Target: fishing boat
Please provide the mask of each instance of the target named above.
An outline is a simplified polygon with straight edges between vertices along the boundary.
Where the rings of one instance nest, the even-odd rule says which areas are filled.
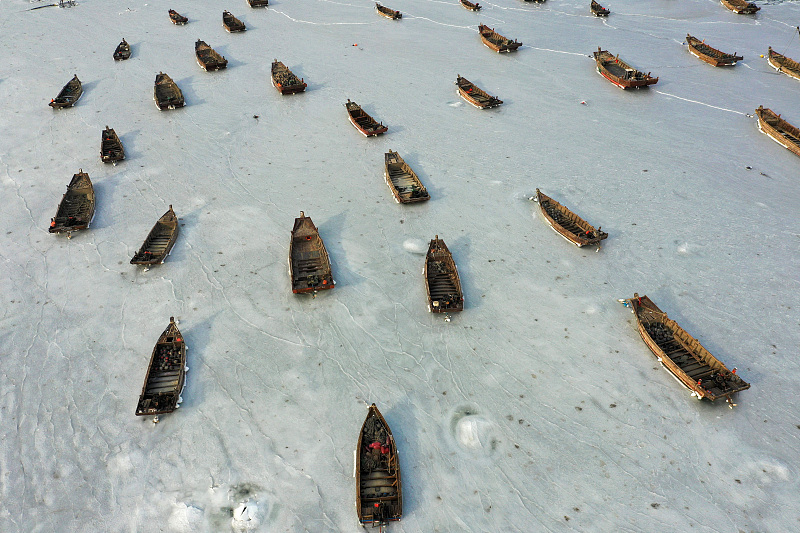
[[[542,215],[554,231],[570,242],[579,247],[590,245],[597,245],[599,250],[600,242],[608,237],[607,233],[601,231],[601,227],[595,228],[564,206],[543,193],[537,187],[535,200],[539,205]]]
[[[162,110],[179,108],[185,106],[185,101],[182,92],[175,82],[166,74],[162,72],[156,76],[154,88],[154,100],[158,109]]]
[[[266,7],[268,6],[269,0],[247,0],[250,7],[255,8],[262,7]]]
[[[374,136],[385,133],[388,129],[388,127],[377,121],[368,114],[357,104],[348,99],[345,105],[350,121],[356,129],[360,131],[366,137]]]
[[[130,46],[124,38],[123,39],[116,48],[113,56],[114,60],[126,60],[130,58],[131,54],[131,50]]]
[[[370,407],[360,432],[355,456],[356,506],[359,522],[364,526],[378,526],[382,528],[391,521],[399,521],[402,517],[402,489],[399,459],[394,438],[390,429],[384,418],[374,403]]]
[[[79,100],[82,95],[82,83],[75,74],[74,76],[62,89],[59,93],[58,96],[50,101],[49,106],[56,109],[70,107],[74,105]]]
[[[171,9],[168,11],[171,22],[174,24],[179,25],[183,25],[188,22],[188,18],[181,15],[174,10]]]
[[[640,88],[658,83],[658,77],[652,77],[649,72],[646,74],[639,71],[625,62],[614,56],[609,52],[598,48],[598,51],[593,54],[595,59],[598,73],[607,79],[613,84],[623,89],[634,88]]]
[[[469,103],[479,109],[487,109],[501,105],[503,101],[496,97],[490,95],[465,78],[457,75],[456,85],[458,94]]]
[[[770,65],[778,71],[788,75],[796,79],[800,80],[800,64],[797,62],[775,51],[769,46],[768,53],[768,61]]]
[[[186,347],[184,339],[175,322],[174,317],[170,317],[170,323],[159,338],[153,350],[140,397],[136,409],[136,416],[154,416],[154,422],[158,422],[159,415],[173,412],[178,408],[181,401],[181,394],[185,384],[185,374],[188,369],[186,365]]]
[[[105,163],[114,163],[125,159],[125,155],[123,146],[115,130],[106,126],[101,135],[101,160]]]
[[[515,51],[523,44],[515,40],[511,40],[494,31],[494,29],[480,23],[479,28],[479,34],[484,44],[491,49],[498,52],[510,52]]]
[[[402,18],[402,15],[400,11],[393,10],[387,7],[383,6],[379,3],[376,2],[376,10],[381,16],[395,20]]]
[[[738,14],[754,14],[761,9],[754,3],[743,0],[721,0],[721,4],[730,10]]]
[[[590,9],[591,13],[598,17],[604,16],[608,16],[610,14],[610,10],[604,7],[594,0],[592,0],[590,5]]]
[[[245,24],[240,20],[227,11],[223,11],[223,27],[230,33],[238,32],[242,32],[246,30]]]
[[[329,256],[317,228],[309,218],[301,210],[301,216],[295,219],[294,226],[292,230],[289,252],[289,263],[292,292],[296,294],[321,291],[334,288],[335,282],[333,278]]]
[[[646,296],[640,296],[636,292],[633,298],[621,301],[630,308],[636,317],[641,337],[663,366],[698,399],[706,398],[712,401],[723,397],[730,405],[734,407],[731,396],[735,393],[750,388],[750,384],[741,379],[736,373],[736,368],[730,370],[673,320],[669,319],[666,313],[662,311]]]
[[[276,59],[272,62],[271,71],[271,78],[273,86],[283,95],[289,94],[293,94],[305,91],[307,85],[302,78],[299,78],[284,64]]]
[[[226,68],[228,63],[227,59],[212,48],[204,41],[198,39],[195,44],[195,52],[198,65],[206,71],[214,71]]]
[[[687,34],[687,43],[689,52],[696,57],[716,67],[723,66],[733,66],[739,61],[743,60],[743,57],[738,55],[725,53],[708,45],[703,41]]]
[[[89,228],[95,212],[95,196],[92,183],[88,175],[80,169],[78,173],[74,174],[58,207],[55,217],[51,219],[49,233],[59,233],[66,232],[69,239],[72,232]]]
[[[796,155],[800,156],[800,129],[790,124],[779,115],[770,109],[761,106],[755,110],[755,114],[758,119],[758,125],[760,130],[782,146],[788,149]]]
[[[391,150],[385,154],[385,179],[397,203],[412,203],[426,201],[430,199],[429,193],[419,179],[417,175],[398,153]]]
[[[166,258],[170,253],[172,248],[176,241],[179,231],[178,219],[171,204],[168,210],[155,224],[139,249],[131,260],[129,264],[140,265],[148,265],[162,264]]]
[[[444,242],[437,235],[430,242],[423,273],[426,283],[426,290],[428,298],[428,311],[436,313],[445,313],[462,311],[464,307],[464,300],[459,275],[451,253]]]
[[[478,11],[480,10],[482,6],[480,6],[477,2],[473,3],[468,0],[460,0],[461,5],[466,9],[472,11]]]

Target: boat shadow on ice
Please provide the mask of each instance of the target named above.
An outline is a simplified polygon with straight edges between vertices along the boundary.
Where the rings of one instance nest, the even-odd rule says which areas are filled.
[[[362,282],[364,278],[356,273],[351,267],[347,259],[347,255],[342,244],[342,229],[346,226],[347,211],[343,211],[338,214],[330,217],[318,226],[320,236],[322,239],[329,255],[333,277],[335,282],[335,287],[340,288],[346,286],[353,286]]]
[[[397,446],[398,458],[400,466],[401,480],[403,488],[402,499],[403,514],[410,517],[420,505],[420,496],[430,492],[425,489],[436,490],[429,482],[429,476],[421,475],[415,475],[418,471],[412,467],[416,467],[413,450],[421,450],[424,442],[419,439],[419,427],[417,414],[424,416],[417,407],[405,398],[388,410],[383,412],[384,418],[391,429]]]
[[[125,154],[125,160],[118,162],[118,164],[125,165],[124,161],[126,161],[137,158],[136,145],[135,141],[141,133],[141,130],[135,130],[133,131],[129,131],[119,136],[121,142],[123,146]]]
[[[179,80],[175,80],[183,95],[186,107],[205,104],[206,100],[199,97],[197,92],[194,89],[193,81],[195,80],[195,76],[191,76]]]
[[[222,311],[218,311],[199,323],[195,323],[188,329],[182,331],[187,348],[186,359],[186,365],[189,369],[186,374],[184,389],[181,395],[182,400],[179,411],[194,408],[202,404],[206,396],[204,386],[208,379],[202,381],[200,369],[209,367],[205,361],[205,348],[211,344],[211,331],[216,320]]]
[[[229,45],[223,45],[213,46],[214,50],[224,57],[227,61],[227,65],[225,69],[222,69],[216,72],[222,73],[229,69],[246,65],[249,63],[236,58],[236,53],[232,59],[229,53]],[[249,31],[249,25],[248,28]]]
[[[464,302],[464,310],[467,311],[471,309],[479,308],[482,304],[481,291],[474,285],[474,271],[469,260],[470,254],[471,239],[466,236],[461,236],[448,245],[458,270]]]
[[[425,170],[424,157],[421,161],[416,152],[402,153],[403,160],[413,169],[428,192],[430,196],[430,200],[425,202],[420,202],[412,208],[415,210],[426,209],[429,204],[440,200],[447,197],[444,190],[436,185],[434,180],[432,180],[430,175]]]

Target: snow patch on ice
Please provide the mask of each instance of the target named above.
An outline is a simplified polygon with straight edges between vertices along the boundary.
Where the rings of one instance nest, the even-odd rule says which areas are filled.
[[[480,413],[476,406],[468,405],[456,409],[450,420],[451,435],[459,448],[474,455],[492,456],[497,449],[499,442],[496,433],[496,425]]]
[[[234,509],[231,524],[233,530],[239,532],[254,531],[260,524],[259,509],[257,503],[252,500],[247,500]]]
[[[428,246],[425,240],[419,239],[408,239],[403,242],[403,247],[406,251],[414,254],[418,254],[423,255],[427,253]]]
[[[204,514],[203,510],[182,502],[174,504],[172,512],[168,520],[168,526],[170,531],[176,533],[193,533],[202,530],[202,526],[204,521]]]

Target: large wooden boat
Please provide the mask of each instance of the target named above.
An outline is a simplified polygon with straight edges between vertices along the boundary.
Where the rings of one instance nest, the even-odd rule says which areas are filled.
[[[779,115],[770,109],[760,106],[755,112],[760,130],[778,143],[792,152],[796,155],[800,156],[800,129],[790,124]]]
[[[423,274],[425,278],[429,312],[444,313],[463,311],[464,301],[459,275],[451,253],[442,239],[437,235],[430,242]]]
[[[479,34],[484,44],[491,49],[500,52],[509,52],[516,51],[523,43],[509,39],[494,31],[494,29],[480,23],[479,28]]]
[[[743,0],[721,0],[721,4],[730,10],[738,14],[754,14],[761,9],[754,3]]]
[[[82,83],[75,74],[74,76],[62,89],[56,97],[50,101],[49,106],[57,109],[62,108],[71,107],[79,100],[82,95]]]
[[[472,11],[476,11],[476,12],[480,10],[482,6],[480,6],[477,2],[473,3],[468,0],[460,0],[461,5],[466,9]]]
[[[228,63],[227,59],[212,48],[204,41],[197,39],[195,46],[195,52],[198,65],[206,71],[214,71],[226,68]]]
[[[246,25],[240,20],[227,11],[223,11],[223,27],[230,33],[238,32],[242,32],[246,30]]]
[[[666,313],[662,311],[646,296],[640,296],[636,292],[633,298],[624,300],[625,305],[631,308],[636,317],[641,337],[665,368],[674,375],[679,382],[692,391],[692,395],[698,399],[707,398],[712,401],[723,397],[733,406],[731,395],[735,393],[749,388],[750,384],[741,379],[736,373],[736,368],[730,370],[673,320],[669,319]]]
[[[185,384],[186,362],[186,347],[184,339],[175,322],[174,317],[170,317],[170,323],[159,338],[153,350],[140,397],[136,409],[136,416],[154,416],[154,422],[158,422],[158,415],[174,412],[181,400],[180,396]]]
[[[348,99],[345,105],[350,121],[356,129],[360,131],[366,137],[379,135],[388,131],[388,127],[377,121],[368,114],[357,104]]]
[[[162,72],[156,76],[154,88],[154,100],[158,109],[160,110],[173,109],[183,107],[185,103],[182,92],[175,82],[166,74]]]
[[[658,77],[652,77],[649,72],[646,74],[639,71],[625,62],[614,56],[609,52],[598,48],[597,52],[593,54],[595,59],[598,73],[607,79],[613,84],[623,89],[634,88],[640,88],[658,83]]]
[[[402,15],[400,11],[393,10],[387,7],[383,6],[379,3],[376,2],[376,10],[381,16],[395,20],[402,18]]]
[[[172,248],[176,241],[179,231],[178,219],[171,204],[168,210],[155,224],[139,249],[129,263],[137,265],[149,265],[162,264],[166,258],[170,253]]]
[[[301,216],[295,220],[291,235],[289,254],[289,264],[292,289],[292,293],[304,293],[321,291],[334,288],[335,282],[332,273],[329,256],[317,228],[309,218],[301,210]]]
[[[553,230],[569,241],[579,247],[590,245],[600,246],[600,242],[608,237],[607,233],[601,231],[601,227],[595,228],[563,205],[543,193],[537,188],[536,193],[536,200],[539,205],[541,213]]]
[[[168,11],[171,22],[174,24],[179,25],[183,25],[188,22],[188,18],[179,14],[179,13],[171,9]]]
[[[769,64],[778,71],[786,74],[796,79],[800,80],[800,63],[797,62],[775,51],[770,46],[768,49],[768,60]]]
[[[307,85],[302,78],[298,78],[288,67],[276,59],[272,62],[271,71],[271,78],[273,86],[283,95],[289,94],[293,94],[305,91]]]
[[[263,7],[267,7],[269,3],[269,0],[247,0],[250,7],[254,8]]]
[[[604,16],[608,16],[610,14],[610,10],[604,7],[594,0],[592,0],[590,5],[590,9],[591,13],[598,17]]]
[[[465,78],[457,75],[456,85],[458,94],[470,104],[480,109],[487,109],[501,105],[503,101],[496,97],[490,95]]]
[[[426,201],[430,199],[429,193],[419,179],[417,175],[398,153],[391,150],[385,154],[385,179],[397,203],[412,203]]]
[[[131,54],[131,50],[130,46],[124,38],[123,38],[115,50],[113,56],[114,60],[126,60],[130,58]]]
[[[738,55],[725,53],[708,45],[703,41],[687,34],[687,42],[689,52],[696,57],[716,67],[723,66],[733,66],[739,61],[743,60],[743,57]]]
[[[101,135],[101,160],[105,163],[114,163],[125,159],[125,155],[123,146],[115,130],[106,126]]]
[[[58,207],[55,217],[51,219],[49,233],[59,233],[66,232],[68,237],[71,238],[71,232],[89,228],[95,212],[95,196],[92,183],[88,175],[80,169],[78,173],[74,174]]]
[[[359,434],[355,460],[356,496],[356,506],[359,522],[364,526],[385,526],[391,521],[399,521],[402,517],[402,489],[399,459],[395,441],[390,428],[374,403],[370,407]]]

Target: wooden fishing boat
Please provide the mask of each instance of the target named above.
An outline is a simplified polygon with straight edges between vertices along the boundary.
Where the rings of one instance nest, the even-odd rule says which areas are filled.
[[[70,107],[74,105],[79,100],[82,95],[82,84],[76,74],[62,89],[59,93],[58,96],[50,101],[49,106],[50,106],[56,109]]]
[[[495,30],[483,24],[479,24],[479,34],[484,44],[491,49],[500,52],[510,52],[515,51],[523,44],[515,40],[511,40],[494,31]]]
[[[171,20],[173,24],[179,25],[183,25],[188,22],[188,18],[181,15],[174,10],[170,9],[168,12]]]
[[[789,150],[800,157],[800,129],[790,124],[779,115],[770,109],[761,106],[754,111],[758,121],[759,129],[775,141]]]
[[[381,4],[376,2],[376,9],[379,15],[388,18],[395,20],[402,18],[401,12],[397,11],[381,5]]]
[[[663,366],[698,399],[707,398],[712,401],[723,397],[733,407],[731,394],[750,388],[750,384],[741,379],[736,373],[736,368],[730,370],[673,320],[669,319],[666,313],[662,311],[646,296],[640,296],[636,292],[633,298],[622,301],[632,310],[636,317],[641,337]]]
[[[289,94],[293,94],[305,91],[307,85],[302,78],[298,78],[288,67],[276,59],[272,62],[271,71],[271,78],[273,86],[283,95]]]
[[[739,61],[743,60],[743,57],[735,54],[730,54],[722,52],[706,44],[702,41],[688,34],[687,35],[687,42],[689,52],[696,57],[716,67],[723,66],[733,66]]]
[[[610,10],[604,7],[594,0],[592,0],[590,5],[590,9],[591,13],[598,17],[603,16],[607,16],[610,14]]]
[[[181,400],[181,394],[185,384],[186,364],[186,347],[184,339],[175,322],[174,317],[170,317],[170,323],[159,338],[153,350],[140,397],[136,409],[136,416],[154,416],[154,422],[158,422],[158,415],[170,413],[179,407]]]
[[[58,207],[55,217],[51,219],[49,233],[59,233],[66,232],[68,237],[71,238],[71,232],[89,228],[95,212],[95,196],[92,183],[88,175],[80,169],[78,173],[74,174]]]
[[[593,53],[597,67],[597,72],[608,80],[613,84],[623,89],[634,88],[640,88],[658,83],[658,77],[652,77],[649,72],[644,74],[625,62],[614,56],[609,52],[598,47],[598,51]]]
[[[769,64],[778,71],[788,75],[796,79],[800,80],[800,63],[797,62],[775,51],[769,46],[768,53],[768,60]]]
[[[579,247],[590,245],[597,245],[599,250],[600,242],[608,237],[607,233],[601,231],[601,227],[595,228],[567,208],[543,193],[537,187],[535,200],[539,205],[541,213],[553,230],[569,241]]]
[[[359,522],[364,526],[385,526],[391,521],[399,521],[402,517],[402,489],[399,459],[395,443],[390,428],[374,403],[370,407],[359,434],[355,460],[356,496],[356,506]]]
[[[472,105],[480,109],[487,109],[501,105],[503,101],[496,97],[490,95],[465,78],[457,75],[456,85],[458,94],[464,99]]]
[[[154,90],[154,100],[158,109],[160,110],[173,109],[183,107],[185,103],[182,92],[175,82],[166,74],[162,72],[156,76]]]
[[[397,203],[412,203],[426,201],[430,199],[429,194],[417,175],[398,153],[391,150],[385,154],[385,179]]]
[[[223,11],[223,27],[230,33],[238,32],[242,32],[246,30],[245,24],[240,20],[227,11]]]
[[[262,7],[266,7],[268,6],[269,0],[247,0],[250,7],[255,8]]]
[[[477,2],[473,3],[468,0],[460,0],[461,5],[466,9],[472,11],[478,11],[480,10],[482,6],[480,6]]]
[[[195,52],[198,65],[206,71],[214,71],[226,68],[228,63],[227,59],[212,48],[204,41],[198,39],[195,44]]]
[[[114,163],[125,159],[125,155],[123,146],[115,130],[106,126],[101,135],[101,160],[105,163]]]
[[[366,137],[379,135],[388,131],[388,127],[377,121],[369,115],[357,104],[348,99],[345,105],[350,121],[356,129],[360,131]]]
[[[168,210],[155,224],[139,249],[129,263],[136,265],[149,265],[162,264],[166,258],[170,253],[172,248],[176,241],[179,231],[178,219],[171,204]]]
[[[463,311],[464,301],[459,275],[451,253],[444,242],[437,235],[430,242],[423,274],[425,278],[429,312],[444,313]]]
[[[130,46],[124,38],[115,49],[113,56],[114,60],[126,60],[130,58],[131,54],[131,50]]]
[[[335,282],[332,273],[329,256],[317,228],[310,219],[301,210],[301,216],[295,219],[294,226],[292,230],[289,252],[289,266],[293,293],[304,293],[330,289],[334,288]]]
[[[754,14],[761,9],[756,4],[742,0],[721,0],[721,4],[730,10],[738,14]]]

